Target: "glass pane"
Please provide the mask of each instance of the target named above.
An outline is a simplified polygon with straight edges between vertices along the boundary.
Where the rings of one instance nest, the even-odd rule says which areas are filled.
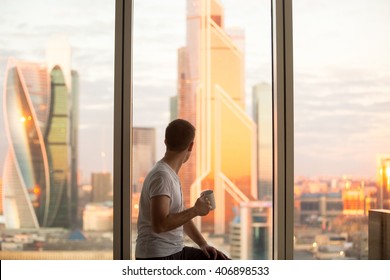
[[[112,259],[112,236],[113,222],[112,199],[112,145],[113,111],[114,3],[106,1],[42,1],[17,0],[13,1],[2,1],[0,20],[2,27],[0,31],[0,74],[1,94],[0,105],[3,109],[0,115],[0,188],[2,195],[0,206],[1,259]]]
[[[380,0],[340,1],[318,0],[320,1],[298,0],[293,2],[294,20],[294,79],[295,145],[295,259],[368,259],[368,210],[375,208],[389,208],[389,191],[387,183],[387,169],[389,157],[388,136],[389,132],[387,123],[390,117],[388,108],[390,83],[390,58],[389,53],[390,41],[388,37],[390,2]]]
[[[246,1],[244,6],[240,1],[186,0],[169,1],[135,0],[134,11],[134,75],[133,79],[134,91],[133,148],[132,208],[133,250],[136,245],[139,202],[145,177],[154,164],[162,159],[165,152],[164,138],[165,128],[172,119],[184,118],[196,126],[195,146],[188,161],[181,168],[179,173],[185,208],[192,207],[202,191],[208,189],[214,190],[217,208],[204,217],[193,220],[208,242],[221,250],[234,259],[270,259],[272,255],[272,136],[271,1]],[[189,238],[185,236],[185,245],[196,246]]]

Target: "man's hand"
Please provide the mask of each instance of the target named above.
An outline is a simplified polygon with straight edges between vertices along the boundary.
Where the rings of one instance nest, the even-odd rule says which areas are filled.
[[[202,195],[202,196],[198,198],[194,206],[194,210],[195,210],[197,215],[199,216],[203,216],[207,215],[210,211],[211,207],[210,201],[204,196],[206,195]]]
[[[200,246],[200,248],[203,252],[209,259],[213,259],[216,260],[218,256],[218,259],[227,260],[231,260],[226,255],[212,246],[211,246],[207,244],[203,244],[205,245]]]

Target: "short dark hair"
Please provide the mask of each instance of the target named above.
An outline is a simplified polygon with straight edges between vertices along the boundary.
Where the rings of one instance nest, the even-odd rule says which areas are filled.
[[[170,122],[165,131],[165,142],[168,150],[181,152],[189,147],[190,143],[194,140],[195,136],[195,127],[189,122],[183,119],[177,119],[171,122]]]

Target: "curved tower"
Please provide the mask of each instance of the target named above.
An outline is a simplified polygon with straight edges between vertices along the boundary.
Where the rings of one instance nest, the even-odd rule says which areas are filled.
[[[49,95],[48,88],[48,80],[46,68],[38,64],[16,62],[10,58],[7,68],[4,90],[4,114],[7,137],[9,142],[9,149],[4,169],[3,183],[4,195],[4,212],[7,228],[37,228],[43,224],[47,214],[48,196],[50,192],[49,183],[49,171],[44,140],[44,131],[47,123]]]
[[[49,72],[46,66],[35,63],[23,63],[10,58],[7,69],[4,87],[4,111],[6,131],[9,144],[9,149],[4,169],[3,182],[3,189],[4,215],[7,228],[71,227],[71,200],[73,196],[70,185],[71,161],[70,121],[69,90],[66,85],[62,69],[58,66],[54,66]]]
[[[65,78],[63,72],[59,66],[55,66],[50,73],[50,89],[51,95],[50,110],[45,138],[45,143],[47,150],[48,160],[50,172],[50,197],[48,205],[49,209],[45,225],[52,227],[69,227],[70,221],[70,207],[69,203],[70,193],[69,181],[70,169],[70,152],[69,137],[70,133],[69,128],[70,127],[68,97],[68,90],[65,82]]]

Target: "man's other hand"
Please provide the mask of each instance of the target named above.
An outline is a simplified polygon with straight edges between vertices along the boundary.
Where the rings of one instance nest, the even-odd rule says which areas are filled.
[[[209,244],[205,244],[201,246],[200,247],[200,248],[203,252],[209,259],[214,259],[215,261],[218,257],[218,259],[227,260],[231,260],[226,255],[212,246],[208,245]]]

